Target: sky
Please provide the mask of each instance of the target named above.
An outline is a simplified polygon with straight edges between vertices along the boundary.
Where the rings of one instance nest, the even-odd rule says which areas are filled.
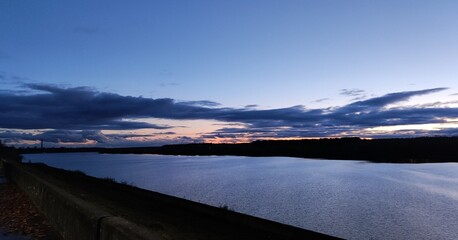
[[[430,136],[458,136],[458,1],[449,0],[426,1],[390,0],[381,1],[299,0],[263,0],[129,1],[121,0],[79,1],[45,0],[0,0],[0,139],[6,144],[20,146],[38,146],[42,139],[46,146],[153,146],[178,143],[225,142],[233,143],[267,139],[291,139],[329,137],[352,137],[375,138]]]

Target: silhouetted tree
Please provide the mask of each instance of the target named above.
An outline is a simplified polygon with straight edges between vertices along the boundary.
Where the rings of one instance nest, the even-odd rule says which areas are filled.
[[[5,146],[1,141],[0,144],[0,159],[7,159],[11,160],[18,161],[20,162],[22,159],[22,157],[17,149],[13,147],[9,147]]]

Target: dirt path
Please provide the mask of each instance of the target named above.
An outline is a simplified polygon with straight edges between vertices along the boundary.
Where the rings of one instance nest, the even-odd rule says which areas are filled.
[[[29,239],[44,240],[63,240],[58,233],[50,227],[43,215],[39,213],[28,197],[22,192],[18,188],[15,184],[10,183],[6,183],[0,179],[0,240],[7,239],[28,239],[19,236],[30,236]]]

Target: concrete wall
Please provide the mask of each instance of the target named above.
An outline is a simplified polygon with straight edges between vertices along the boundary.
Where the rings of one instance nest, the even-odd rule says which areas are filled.
[[[5,162],[7,176],[14,182],[27,194],[42,213],[47,217],[49,221],[60,234],[67,240],[96,240],[100,239],[107,240],[109,239],[114,240],[129,239],[134,240],[161,239],[158,235],[145,228],[132,223],[122,218],[113,216],[108,213],[101,210],[90,203],[72,195],[64,190],[52,184],[41,179],[33,173],[17,163],[11,162]]]
[[[149,239],[156,240],[163,239],[160,235],[149,231],[144,228],[130,222],[123,218],[119,217],[106,217],[101,221],[100,230],[100,240],[122,240],[126,239],[135,240],[144,240],[146,235]]]

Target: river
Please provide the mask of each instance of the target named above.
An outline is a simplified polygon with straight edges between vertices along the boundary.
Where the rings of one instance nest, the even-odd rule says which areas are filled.
[[[132,154],[62,153],[64,154],[24,154],[25,162],[42,162],[52,166],[69,170],[78,170],[95,177],[108,177],[146,189],[216,206],[226,206],[232,210],[348,239],[458,239],[458,163],[410,164],[387,164],[353,161],[310,159],[283,157],[196,156],[136,155]]]

